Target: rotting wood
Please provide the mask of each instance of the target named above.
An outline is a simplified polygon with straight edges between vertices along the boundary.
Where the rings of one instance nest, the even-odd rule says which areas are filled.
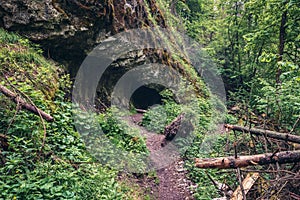
[[[241,156],[236,158],[233,156],[229,157],[211,158],[206,158],[202,159],[198,158],[195,159],[195,166],[199,168],[214,168],[223,169],[232,168],[245,167],[253,165],[263,165],[275,163],[281,164],[288,163],[300,162],[300,150],[296,151],[286,151],[275,153],[270,153],[254,155],[245,156]]]
[[[282,133],[274,131],[260,129],[254,128],[245,127],[241,126],[227,124],[226,123],[225,128],[242,132],[246,132],[257,135],[261,136],[265,136],[271,138],[287,141],[296,143],[300,144],[300,136],[295,135],[287,133]]]
[[[0,92],[2,93],[16,103],[19,103],[21,107],[37,115],[41,115],[46,121],[51,122],[55,119],[52,116],[37,108],[33,105],[28,103],[23,99],[16,94],[5,87],[6,86],[0,85]]]
[[[245,195],[247,195],[247,194],[250,190],[256,181],[259,177],[259,173],[255,173],[251,174],[249,173],[243,181],[242,183]],[[238,186],[236,190],[234,192],[231,198],[231,200],[243,200],[243,198],[242,191],[240,186]]]
[[[164,133],[166,140],[170,140],[169,141],[173,139],[176,135],[180,127],[182,121],[185,114],[183,113],[180,114],[180,115],[173,120],[170,124],[165,127],[164,132]]]
[[[165,147],[167,143],[175,138],[175,136],[176,136],[179,129],[182,124],[181,123],[183,119],[185,114],[183,113],[182,113],[174,119],[171,123],[164,128],[164,133],[162,133],[166,136],[165,137],[161,144],[162,148],[164,145]]]

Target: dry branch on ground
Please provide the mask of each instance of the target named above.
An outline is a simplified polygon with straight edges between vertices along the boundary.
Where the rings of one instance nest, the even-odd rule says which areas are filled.
[[[297,151],[285,151],[276,153],[272,153],[260,154],[256,155],[242,156],[235,158],[234,156],[230,157],[210,158],[206,158],[202,159],[198,158],[195,159],[195,166],[199,168],[217,168],[221,169],[232,168],[246,167],[252,165],[263,165],[275,163],[283,164],[286,163],[291,163],[300,162],[300,152],[299,150]]]
[[[260,129],[254,128],[244,127],[235,125],[231,125],[227,124],[224,126],[229,129],[238,131],[243,132],[245,132],[253,134],[260,136],[264,136],[276,139],[292,142],[300,144],[300,136],[295,135],[287,133],[282,133],[274,131]]]
[[[35,106],[26,102],[26,101],[13,92],[6,88],[5,86],[1,85],[0,86],[0,92],[2,93],[16,103],[19,103],[21,107],[37,115],[41,115],[45,120],[49,122],[53,121],[53,117],[43,111],[39,109]]]

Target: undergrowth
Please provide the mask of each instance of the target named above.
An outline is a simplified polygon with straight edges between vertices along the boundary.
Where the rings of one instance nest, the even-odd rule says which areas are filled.
[[[173,98],[173,93],[169,90],[163,90],[160,94],[162,97],[162,105],[157,105],[151,108],[143,115],[142,124],[144,126],[150,131],[158,133],[163,133],[165,126],[172,122],[182,111],[180,104],[176,103],[176,102]]]
[[[75,129],[73,124],[71,103],[65,97],[71,85],[68,76],[63,74],[63,70],[54,63],[42,57],[41,50],[26,39],[14,34],[8,33],[0,29],[0,78],[0,84],[17,94],[29,103],[34,103],[36,107],[48,113],[55,118],[53,122],[48,122],[22,108],[0,93],[0,131],[2,139],[0,141],[0,199],[131,199],[129,190],[120,185],[116,178],[118,172],[98,164],[97,160],[89,154],[79,134]],[[116,130],[116,126],[112,126],[114,122],[102,122],[102,124],[109,123],[111,137],[119,137],[120,131]]]

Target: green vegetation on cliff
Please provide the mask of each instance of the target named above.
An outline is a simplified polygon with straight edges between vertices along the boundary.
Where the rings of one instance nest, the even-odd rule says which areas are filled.
[[[128,193],[128,189],[120,186],[116,179],[117,172],[104,167],[99,164],[87,153],[78,133],[74,129],[71,113],[71,104],[66,98],[66,91],[70,91],[70,82],[68,76],[64,74],[62,69],[53,62],[43,57],[39,48],[20,36],[12,34],[0,29],[0,74],[0,84],[19,95],[23,99],[55,117],[50,124],[38,116],[27,111],[4,95],[0,93],[0,195],[0,199],[122,199],[126,198],[125,189]]]

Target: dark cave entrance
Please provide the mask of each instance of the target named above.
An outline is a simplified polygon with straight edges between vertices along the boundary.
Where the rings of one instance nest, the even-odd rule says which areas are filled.
[[[158,93],[163,90],[161,89],[154,89],[147,86],[142,86],[135,90],[131,97],[130,101],[133,106],[137,109],[141,109],[145,110],[152,106],[156,104],[162,104],[162,96]]]

